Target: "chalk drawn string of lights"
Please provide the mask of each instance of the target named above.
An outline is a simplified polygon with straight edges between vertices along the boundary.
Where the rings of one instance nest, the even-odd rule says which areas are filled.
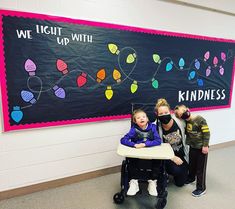
[[[197,79],[198,86],[203,86],[204,84],[202,77],[206,78],[208,78],[211,74],[212,73],[218,71],[220,76],[223,76],[225,72],[224,65],[227,60],[231,58],[232,58],[232,52],[230,51],[229,50],[227,54],[223,51],[220,52],[220,56],[216,55],[217,56],[213,55],[211,57],[211,53],[210,51],[206,51],[203,56],[203,58],[201,58],[195,59],[195,67],[197,71],[191,71],[188,78],[190,81],[190,79],[193,80],[196,76],[196,74],[200,75],[201,77]],[[207,67],[203,68],[203,70],[201,74],[200,72],[200,64],[202,63]]]
[[[105,84],[104,81],[107,77],[107,73],[105,68],[104,67],[99,69],[96,73],[95,78],[85,72],[81,72],[81,73],[77,78],[77,84],[79,88],[84,87],[87,82],[88,77],[95,82],[97,82],[100,86],[104,86],[105,88],[104,94],[107,100],[111,100],[114,94],[113,89],[116,85],[120,85],[121,83],[125,82],[126,79],[130,79],[130,77],[129,77],[135,68],[135,67],[137,63],[137,54],[135,50],[133,48],[129,47],[125,47],[120,50],[116,44],[111,43],[107,45],[108,49],[111,54],[117,55],[119,60],[119,58],[120,54],[126,50],[131,50],[131,54],[130,52],[126,57],[125,62],[129,65],[131,66],[131,70],[127,75],[122,68],[120,62],[118,60],[118,64],[119,68],[115,67],[113,68],[112,75],[113,80],[114,79],[115,83],[109,84]],[[67,65],[61,61],[57,61],[57,68],[59,68],[59,71],[63,72],[64,68],[65,70],[67,69]],[[138,88],[137,81],[135,81],[132,86],[131,88],[131,92],[134,93],[137,89]],[[124,74],[125,78],[121,78]],[[89,87],[85,88],[89,90]]]
[[[125,82],[126,79],[130,79],[130,77],[129,77],[135,68],[135,67],[137,63],[137,54],[135,50],[133,48],[129,47],[125,47],[120,50],[119,51],[119,47],[116,44],[110,43],[107,46],[110,53],[118,56],[118,64],[119,68],[114,67],[112,74],[112,78],[114,79],[115,83],[113,84],[104,84],[104,80],[106,79],[107,73],[105,69],[106,68],[102,68],[97,71],[96,75],[96,79],[95,79],[90,76],[89,77],[100,85],[105,87],[105,89],[104,94],[107,100],[111,100],[114,94],[113,88],[118,85],[119,85],[124,82]],[[131,50],[132,52],[127,55],[125,60],[125,64],[126,63],[131,66],[131,70],[130,71],[127,75],[122,68],[120,62],[120,54],[126,50]],[[131,92],[133,92],[137,90],[138,86],[136,82],[138,81],[135,81],[132,86],[131,88]],[[126,77],[122,78],[123,74]]]
[[[156,89],[158,89],[159,85],[158,80],[155,78],[158,71],[159,71],[160,65],[157,69],[152,77],[146,80],[138,80],[134,79],[130,76],[133,72],[134,71],[137,64],[138,59],[137,58],[137,54],[136,52],[133,48],[129,47],[125,47],[120,50],[119,49],[117,45],[113,43],[109,43],[108,46],[109,51],[113,54],[118,56],[118,65],[121,72],[125,77],[122,81],[123,82],[128,79],[129,80],[132,82],[130,86],[130,92],[133,94],[137,92],[138,88],[138,84],[146,84],[151,83],[153,88]],[[127,75],[126,73],[122,66],[120,58],[120,54],[126,50],[130,50],[134,52],[128,54],[125,61],[128,64],[132,64],[132,66],[130,71]],[[154,56],[153,54],[153,59],[156,63],[160,64],[161,63],[160,56],[156,54]],[[168,58],[164,58],[163,61],[167,59]]]
[[[152,78],[145,80],[138,80],[134,79],[130,76],[133,72],[134,71],[137,64],[138,59],[137,58],[137,54],[135,50],[133,48],[129,47],[125,47],[120,50],[119,49],[117,45],[113,43],[109,43],[111,44],[108,44],[108,48],[111,53],[115,55],[118,55],[118,65],[120,69],[121,73],[126,77],[121,81],[123,82],[128,79],[128,80],[132,81],[131,85],[130,86],[130,91],[133,95],[138,89],[138,84],[143,83],[141,84],[146,84],[150,82],[152,83],[152,87],[155,89],[159,88],[158,87],[158,82],[154,77],[157,73],[158,69],[157,69]],[[129,53],[125,61],[128,64],[133,64],[129,73],[127,75],[121,64],[120,55],[122,51],[126,51],[124,50],[132,50],[133,52],[134,53]]]
[[[221,76],[224,74],[224,69],[223,65],[226,61],[228,57],[230,58],[232,57],[231,50],[227,56],[225,52],[220,52],[220,61],[218,57],[214,56],[212,64],[208,64],[207,60],[209,60],[210,56],[210,51],[206,51],[203,58],[196,58],[190,63],[189,67],[185,68],[185,61],[183,57],[179,58],[178,65],[174,64],[174,63],[170,57],[164,57],[162,60],[159,54],[153,54],[152,57],[154,62],[158,64],[158,66],[155,72],[151,78],[143,81],[143,80],[139,81],[134,79],[130,76],[133,72],[137,63],[137,54],[134,49],[129,47],[125,47],[120,50],[118,46],[113,43],[109,43],[108,48],[111,53],[118,56],[118,63],[120,71],[113,72],[113,77],[118,83],[123,82],[127,79],[132,81],[130,88],[131,93],[137,92],[138,88],[138,83],[147,83],[151,82],[153,88],[158,90],[159,85],[159,81],[157,80],[156,76],[160,68],[165,62],[165,71],[170,72],[174,67],[174,69],[183,71],[184,70],[188,71],[187,79],[193,82],[197,82],[197,86],[203,86],[204,82],[203,77],[205,77],[202,71],[202,63],[207,66],[205,74],[207,78],[210,74],[209,71],[218,69]],[[120,54],[125,50],[129,48],[135,52],[129,54],[126,58],[126,63],[130,64],[135,63],[131,70],[127,75],[122,68],[120,60]],[[112,85],[108,85],[105,94],[107,99],[111,99],[113,95]],[[121,81],[120,79],[122,74],[126,77]],[[106,95],[106,92],[110,92],[109,96]],[[116,79],[115,75],[116,73]]]
[[[31,107],[31,106],[37,102],[40,97],[41,92],[42,88],[42,82],[40,78],[36,76],[36,72],[37,68],[36,64],[30,59],[27,59],[25,62],[24,68],[28,75],[27,83],[28,85],[31,79],[31,78],[35,78],[39,80],[40,84],[40,89],[37,97],[35,97],[34,93],[31,88],[30,91],[26,90],[21,90],[20,95],[23,101],[27,103],[29,103],[29,105],[23,107],[17,106],[13,106],[13,109],[10,115],[11,115],[11,118],[17,123],[18,123],[22,120],[23,116],[23,109]]]
[[[56,68],[63,76],[51,87],[47,89],[43,90],[43,86],[42,81],[36,74],[37,67],[33,60],[27,59],[25,62],[24,68],[28,75],[27,84],[28,90],[21,90],[20,95],[23,101],[29,104],[23,107],[17,106],[13,106],[13,108],[10,115],[13,120],[17,123],[21,121],[24,115],[23,110],[32,106],[39,100],[41,93],[46,92],[52,90],[55,96],[60,99],[65,99],[66,95],[65,91],[59,84],[65,77],[73,72],[80,72],[76,79],[77,86],[80,88],[84,86],[87,82],[88,77],[95,81],[101,85],[106,86],[101,83],[106,77],[106,72],[104,68],[98,70],[96,74],[96,79],[86,73],[80,70],[75,70],[69,71],[67,63],[61,59],[57,59],[56,64]],[[121,83],[121,74],[118,69],[114,68],[113,73],[113,78],[117,83]],[[105,95],[108,100],[112,99],[113,93],[112,86],[107,86],[105,91]],[[30,83],[33,80],[34,85],[37,81],[39,84],[39,89],[35,90],[35,89],[31,87]]]
[[[29,107],[33,105],[39,100],[41,93],[46,92],[52,90],[55,96],[60,99],[66,99],[66,92],[59,84],[67,75],[73,72],[78,72],[80,73],[77,77],[76,81],[78,88],[85,86],[89,78],[100,85],[106,87],[104,94],[107,100],[111,100],[114,94],[113,89],[114,85],[119,85],[127,79],[132,81],[132,84],[130,86],[130,92],[133,93],[137,92],[138,88],[138,83],[147,83],[151,82],[153,88],[158,90],[159,84],[156,76],[160,68],[164,63],[165,67],[165,71],[168,72],[172,71],[174,68],[181,71],[188,70],[188,75],[187,77],[189,81],[197,82],[198,86],[203,86],[204,82],[202,78],[198,78],[199,76],[203,77],[201,67],[201,63],[206,64],[205,76],[208,77],[210,76],[212,71],[218,69],[221,76],[223,76],[225,71],[223,65],[227,60],[233,57],[232,54],[233,54],[231,50],[226,53],[221,51],[219,59],[217,56],[211,56],[210,51],[205,52],[203,58],[198,58],[193,60],[187,69],[185,66],[185,61],[183,57],[179,58],[178,64],[175,64],[170,57],[165,57],[161,59],[160,55],[156,53],[152,55],[153,60],[158,66],[155,72],[151,78],[144,81],[136,80],[130,77],[134,70],[136,66],[137,62],[137,53],[133,48],[129,47],[125,47],[120,50],[116,44],[110,43],[108,46],[109,51],[113,54],[118,56],[118,61],[119,69],[114,68],[112,75],[116,83],[107,85],[102,83],[106,78],[107,74],[105,68],[99,69],[96,73],[96,78],[93,78],[92,76],[81,70],[75,70],[69,71],[67,63],[61,59],[57,59],[56,64],[57,71],[58,71],[63,75],[56,83],[56,84],[49,88],[42,91],[42,82],[40,78],[36,76],[37,66],[31,59],[27,59],[24,66],[25,70],[28,74],[27,85],[29,90],[22,90],[20,94],[21,97],[24,102],[28,103],[28,105],[23,107],[18,106],[14,106],[11,113],[11,117],[17,124],[21,121],[24,115],[22,110]],[[128,54],[125,61],[127,64],[132,65],[130,71],[127,75],[122,68],[120,60],[120,53],[128,49],[129,51],[130,49],[134,52]],[[40,83],[40,87],[37,91],[30,87],[30,80],[37,79]],[[122,79],[122,75],[126,76]],[[208,63],[212,60],[211,64]],[[34,95],[38,94],[37,97]]]
[[[40,77],[36,76],[37,67],[33,60],[29,59],[28,58],[25,62],[24,67],[25,70],[28,74],[27,84],[28,90],[23,89],[22,91],[21,89],[20,95],[22,99],[25,103],[28,103],[28,105],[22,107],[18,106],[13,106],[13,109],[10,115],[13,120],[17,123],[18,123],[22,120],[23,116],[24,115],[22,110],[30,107],[36,103],[40,98],[41,93],[53,90],[55,96],[62,99],[66,96],[65,90],[57,85],[54,85],[50,88],[43,90],[41,89],[43,88],[42,81]],[[67,64],[61,60],[57,60],[57,70],[61,72],[64,75],[68,73]],[[30,83],[33,79],[34,83],[33,81],[34,85],[37,81],[39,84],[39,89],[36,90],[32,88],[31,87]]]
[[[224,69],[223,65],[226,61],[226,60],[231,58],[232,57],[232,53],[230,50],[227,55],[225,52],[221,52],[220,55],[221,62],[219,64],[219,58],[216,56],[213,57],[212,65],[208,65],[207,69],[206,70],[206,75],[207,77],[210,76],[211,73],[213,68],[217,68],[218,67],[220,75],[223,75],[224,73]],[[207,51],[204,55],[204,61],[207,62],[207,61],[210,57],[210,51]]]
[[[169,59],[165,66],[165,71],[169,72],[173,69],[175,69],[181,71],[188,71],[187,79],[193,82],[197,82],[198,87],[199,86],[203,86],[204,82],[203,77],[206,78],[210,76],[212,72],[218,70],[219,74],[223,76],[225,71],[223,66],[227,60],[233,57],[232,55],[232,51],[231,50],[226,54],[224,51],[220,52],[220,57],[214,56],[213,55],[211,60],[211,55],[210,51],[206,51],[203,57],[204,58],[196,58],[190,63],[189,67],[185,67],[185,61],[183,57],[180,58],[177,65],[174,63],[171,58],[167,58]],[[161,58],[159,54],[153,54],[153,58],[154,62],[160,65],[162,62]],[[205,71],[203,70],[202,63],[206,66]]]
[[[110,100],[113,96],[113,87],[123,82],[127,79],[134,69],[136,65],[137,61],[137,55],[134,49],[132,54],[131,52],[126,58],[126,63],[134,65],[131,72],[127,74],[125,79],[122,80],[122,75],[119,69],[115,68],[113,70],[112,76],[116,83],[111,85],[106,85],[102,83],[106,78],[107,74],[105,68],[99,69],[96,73],[96,79],[86,73],[80,70],[75,70],[69,71],[68,65],[64,60],[60,59],[56,59],[56,68],[63,76],[57,81],[55,85],[47,89],[43,90],[42,80],[36,74],[37,67],[33,60],[29,59],[25,60],[24,70],[28,73],[28,77],[27,84],[28,90],[22,90],[20,94],[21,97],[24,102],[28,103],[28,105],[23,107],[18,106],[14,106],[12,111],[10,115],[13,120],[18,124],[22,119],[24,114],[22,110],[30,107],[36,103],[39,100],[41,93],[53,90],[55,96],[60,99],[66,99],[66,92],[63,88],[58,85],[65,77],[73,72],[77,72],[81,73],[77,76],[76,81],[78,88],[81,88],[86,85],[87,81],[88,81],[88,77],[92,80],[96,82],[100,85],[106,87],[104,94],[107,100]],[[113,54],[119,54],[120,52],[116,44],[109,44],[108,47],[109,51]],[[35,90],[33,87],[32,89],[30,83],[32,80],[40,83],[40,89]],[[133,93],[137,90],[138,86],[135,80],[131,86],[131,92]],[[121,51],[125,50],[129,47],[121,49]]]
[[[29,77],[28,76],[27,82],[28,88],[29,86],[30,81],[32,78],[36,78],[39,82],[40,83],[40,87],[39,91],[37,91],[38,94],[36,98],[35,96],[35,92],[33,89],[29,88],[29,90],[21,90],[20,95],[23,101],[29,104],[27,105],[22,107],[18,106],[13,106],[13,109],[10,114],[12,119],[17,123],[18,123],[22,120],[23,116],[24,115],[22,110],[26,108],[28,108],[35,104],[39,99],[41,94],[42,88],[42,82],[40,78],[36,76],[36,72],[37,68],[36,64],[30,59],[27,59],[25,62],[24,68],[26,72],[27,72]]]

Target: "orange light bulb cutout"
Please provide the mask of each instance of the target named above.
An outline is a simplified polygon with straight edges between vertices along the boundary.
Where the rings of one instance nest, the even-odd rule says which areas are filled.
[[[117,83],[121,82],[121,78],[120,80],[121,76],[121,73],[116,69],[114,69],[113,72],[113,77],[115,81],[116,79]]]
[[[97,72],[96,77],[97,75],[97,79],[96,79],[98,83],[100,83],[105,79],[106,75],[105,69],[101,69]]]

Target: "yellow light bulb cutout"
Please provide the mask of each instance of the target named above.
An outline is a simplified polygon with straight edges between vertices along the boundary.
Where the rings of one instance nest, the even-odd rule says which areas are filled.
[[[157,54],[153,54],[153,58],[154,62],[160,64],[161,62],[160,56]]]
[[[130,87],[131,93],[135,93],[137,91],[138,87],[137,81],[136,82],[135,79],[131,85],[131,89]]]
[[[133,63],[135,61],[136,55],[134,52],[133,54],[129,54],[126,59],[126,62],[129,64]]]
[[[105,95],[108,100],[110,100],[113,96],[113,91],[111,86],[107,86],[107,88],[105,92]]]
[[[108,48],[111,53],[113,54],[117,54],[117,56],[120,52],[117,45],[112,43],[110,43],[109,45],[108,43]]]

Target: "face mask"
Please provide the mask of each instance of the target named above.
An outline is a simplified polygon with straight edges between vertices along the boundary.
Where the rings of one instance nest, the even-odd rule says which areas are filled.
[[[159,119],[161,123],[166,124],[168,124],[172,118],[170,114],[166,114],[168,115],[164,115],[158,116],[158,120]]]
[[[191,114],[189,110],[187,110],[182,114],[181,118],[184,120],[188,119],[189,118]]]

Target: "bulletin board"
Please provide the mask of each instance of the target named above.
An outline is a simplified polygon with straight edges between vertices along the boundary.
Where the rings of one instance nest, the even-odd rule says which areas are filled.
[[[132,103],[154,103],[161,97],[166,98],[172,107],[178,104],[185,104],[193,110],[199,110],[223,108],[229,108],[231,104],[235,64],[234,63],[235,41],[225,39],[162,31],[74,19],[14,11],[0,10],[0,52],[2,109],[4,129],[6,131],[81,123],[130,118]]]

